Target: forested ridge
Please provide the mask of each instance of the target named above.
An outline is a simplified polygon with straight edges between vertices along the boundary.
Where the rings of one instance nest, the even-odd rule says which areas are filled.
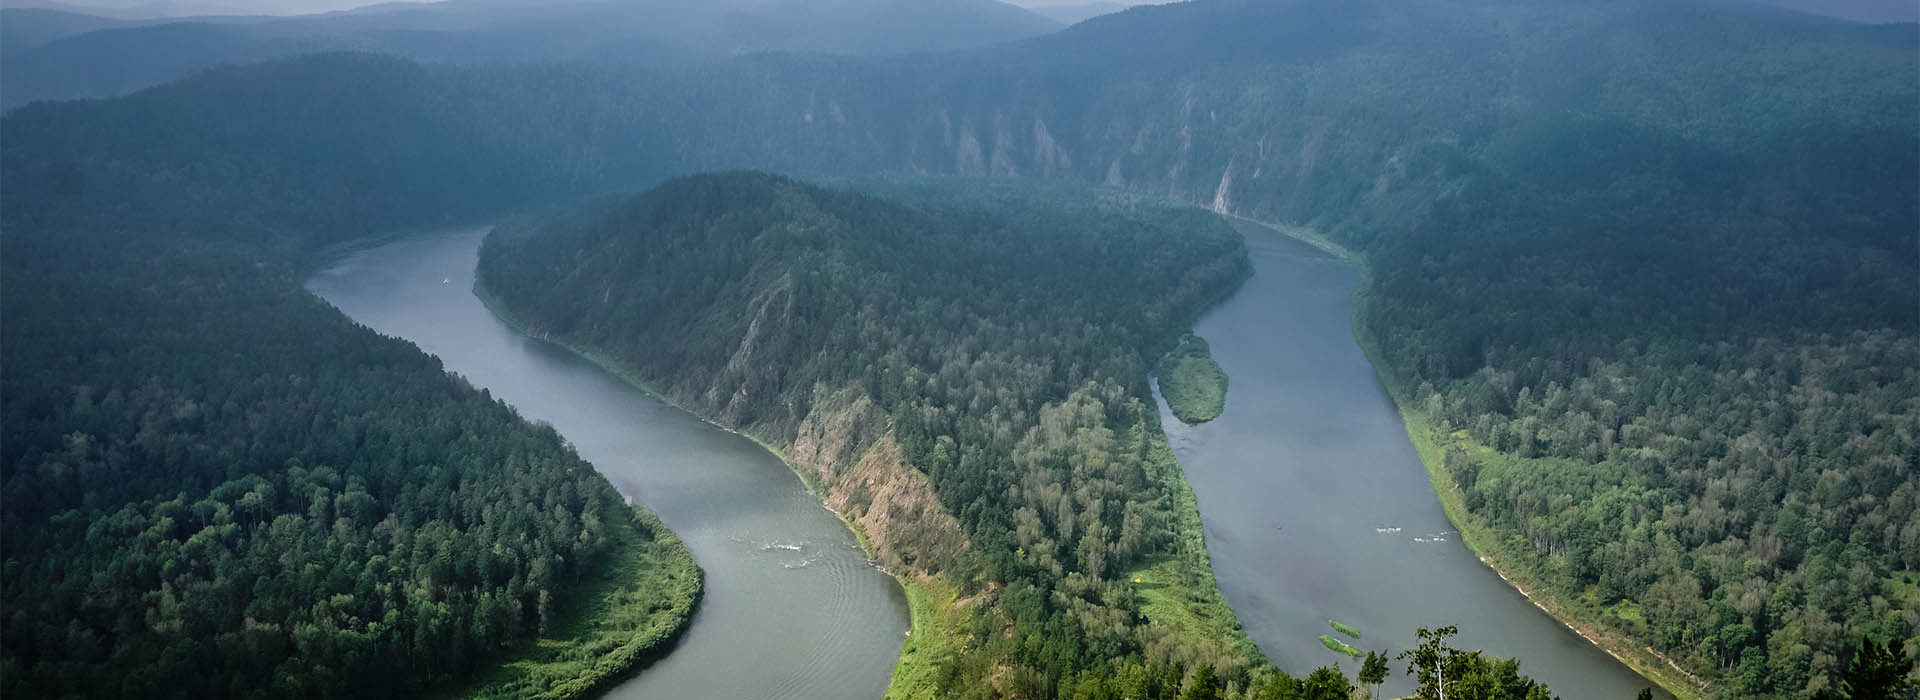
[[[1107,201],[1072,203],[1011,188],[966,183],[877,185],[908,205],[751,172],[677,179],[636,196],[500,228],[482,248],[478,285],[525,331],[587,350],[633,372],[683,406],[783,448],[868,535],[881,560],[908,577],[937,576],[971,602],[962,653],[935,660],[933,697],[1068,696],[1084,676],[1090,691],[1128,665],[1205,665],[1243,687],[1261,662],[1247,642],[1180,635],[1144,619],[1126,572],[1155,558],[1184,557],[1194,597],[1222,613],[1196,532],[1183,532],[1174,488],[1182,489],[1144,386],[1147,365],[1203,307],[1233,290],[1248,268],[1239,236],[1211,214],[1107,196]],[[928,481],[932,504],[882,494],[880,480]],[[869,468],[878,459],[903,478]]]
[[[911,586],[958,590],[952,607],[923,614],[963,618],[947,652],[926,660],[910,646],[889,697],[987,698],[1343,700],[1394,671],[1386,655],[1370,655],[1355,679],[1329,665],[1298,678],[1268,665],[1245,638],[1214,588],[1190,495],[1168,449],[1145,381],[1150,360],[1170,349],[1198,312],[1238,286],[1249,266],[1241,237],[1215,215],[1103,190],[934,179],[854,181],[862,193],[825,189],[766,174],[740,172],[675,179],[645,192],[524,219],[496,230],[483,245],[477,286],[520,329],[582,351],[639,379],[685,407],[771,442],[867,537],[878,558]],[[1403,656],[1427,698],[1445,683],[1485,700],[1549,700],[1550,690],[1521,674],[1518,662],[1446,647],[1447,630],[1421,631],[1431,645]],[[929,507],[893,493],[916,479],[925,479],[938,502]],[[1170,561],[1173,580],[1157,580]]]
[[[1213,2],[1133,9],[1011,47],[923,57],[754,56],[683,74],[618,78],[566,67],[449,69],[365,56],[321,56],[218,72],[118,101],[34,105],[8,114],[3,144],[7,224],[155,212],[198,226],[238,220],[232,231],[291,230],[308,218],[411,226],[476,216],[564,193],[628,188],[694,169],[747,166],[797,172],[917,171],[1072,179],[1121,187],[1270,221],[1307,225],[1360,254],[1371,273],[1358,323],[1379,368],[1460,486],[1471,514],[1499,534],[1508,565],[1533,572],[1580,615],[1631,635],[1704,678],[1715,695],[1789,698],[1833,687],[1860,636],[1911,637],[1920,625],[1913,562],[1917,326],[1920,139],[1913,124],[1915,41],[1885,28],[1803,24],[1678,2]],[[9,260],[38,245],[8,234]],[[298,186],[332,192],[308,208]]]
[[[356,325],[300,288],[296,274],[322,243],[364,234],[375,220],[432,222],[442,201],[397,202],[374,192],[346,193],[323,166],[302,181],[272,180],[304,193],[297,198],[237,187],[251,176],[235,151],[199,153],[225,170],[145,168],[131,151],[64,152],[45,158],[30,109],[3,121],[5,207],[0,209],[0,311],[8,334],[0,350],[0,546],[6,551],[0,625],[0,693],[12,697],[407,697],[466,684],[473,675],[564,619],[576,624],[574,594],[612,558],[658,563],[656,574],[693,585],[639,592],[626,638],[674,633],[690,615],[699,577],[684,549],[656,521],[637,519],[622,498],[550,428],[530,426],[508,407],[445,373],[437,359]],[[588,658],[578,667],[550,666],[529,678],[541,692],[608,673]],[[175,156],[160,140],[152,162]]]

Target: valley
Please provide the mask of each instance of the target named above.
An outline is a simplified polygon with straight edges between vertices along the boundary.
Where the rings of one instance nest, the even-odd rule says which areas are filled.
[[[354,253],[312,276],[307,287],[361,324],[417,344],[476,387],[510,403],[525,418],[551,424],[626,497],[645,504],[682,538],[706,573],[706,594],[685,636],[664,656],[604,694],[609,698],[671,697],[833,699],[881,696],[909,624],[904,597],[893,579],[870,564],[849,531],[771,454],[752,441],[716,427],[648,395],[559,346],[522,336],[492,316],[473,292],[474,265],[485,229],[412,236]]]

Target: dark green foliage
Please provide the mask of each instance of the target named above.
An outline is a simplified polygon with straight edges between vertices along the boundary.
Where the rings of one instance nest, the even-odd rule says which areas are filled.
[[[25,697],[400,697],[490,662],[500,644],[530,634],[544,622],[546,597],[564,597],[582,571],[611,547],[634,546],[651,531],[611,521],[632,519],[616,493],[549,428],[532,429],[506,407],[441,372],[438,362],[406,344],[360,329],[291,283],[284,271],[217,248],[133,246],[139,261],[97,257],[72,266],[23,268],[9,255],[0,298],[11,340],[3,346],[5,446],[0,451],[7,575],[4,628],[6,695]]]
[[[1550,700],[1554,698],[1545,686],[1519,674],[1517,661],[1486,656],[1481,651],[1464,651],[1447,646],[1446,639],[1458,633],[1457,627],[1448,626],[1437,629],[1420,628],[1416,633],[1422,641],[1417,648],[1401,653],[1399,658],[1409,663],[1407,673],[1417,679],[1416,696],[1422,700],[1444,700],[1448,698],[1472,698],[1476,700]]]
[[[1171,535],[1174,497],[1150,457],[1157,414],[1145,404],[1146,358],[1165,350],[1204,305],[1229,293],[1247,271],[1239,236],[1211,214],[1078,189],[1043,198],[1025,190],[970,183],[874,185],[899,201],[827,190],[768,175],[735,173],[678,179],[636,196],[501,228],[481,248],[480,285],[526,329],[609,357],[694,410],[783,446],[793,443],[803,422],[857,401],[835,397],[848,390],[871,402],[881,419],[850,438],[869,442],[890,434],[964,530],[972,545],[906,562],[921,570],[951,573],[967,593],[1001,591],[976,613],[978,659],[961,658],[941,694],[959,697],[991,690],[987,659],[1013,666],[1013,679],[1027,694],[1048,695],[1077,673],[1110,673],[1116,660],[1195,654],[1178,638],[1156,641],[1119,574],[1153,556],[1175,554],[1184,543]],[[1221,658],[1221,675],[1244,676],[1247,659]]]
[[[1369,694],[1380,684],[1385,682],[1388,672],[1389,654],[1368,651],[1357,674],[1355,679],[1357,683],[1368,688]]]
[[[1220,700],[1220,682],[1213,667],[1209,665],[1202,665],[1194,672],[1192,680],[1188,682],[1187,689],[1181,695],[1180,700]]]
[[[548,428],[535,428],[413,347],[357,326],[300,288],[295,273],[321,244],[363,234],[375,222],[426,224],[502,191],[473,183],[436,185],[452,163],[501,162],[502,151],[463,153],[473,132],[431,116],[448,94],[420,69],[368,56],[291,61],[274,68],[293,85],[237,70],[120,102],[28,108],[5,117],[0,218],[0,316],[7,320],[0,361],[0,545],[7,553],[0,623],[0,693],[8,697],[295,698],[412,697],[496,663],[504,647],[531,639],[608,554],[652,548],[657,526],[638,524],[613,488]],[[239,94],[248,104],[215,120],[193,116],[203,105]],[[300,100],[335,93],[334,108],[310,112]]]
[[[1182,339],[1181,345],[1161,360],[1156,370],[1160,389],[1172,412],[1179,420],[1190,425],[1206,422],[1218,417],[1224,411],[1229,377],[1211,356],[1209,347],[1204,339],[1191,335]]]
[[[1457,448],[1447,465],[1469,508],[1559,596],[1731,692],[1778,698],[1833,687],[1857,637],[1910,638],[1920,617],[1920,491],[1916,491],[1920,338],[1920,147],[1913,42],[1878,30],[1779,22],[1688,3],[1483,0],[1312,2],[1217,1],[1135,9],[1024,44],[966,54],[878,59],[758,55],[682,77],[617,81],[566,69],[430,70],[395,61],[336,55],[220,72],[123,101],[36,106],[9,114],[0,148],[9,259],[69,244],[14,235],[50,220],[104,222],[86,254],[101,255],[131,212],[168,224],[146,230],[288,231],[318,220],[333,234],[475,216],[559,193],[634,186],[677,171],[742,166],[821,172],[896,170],[1052,177],[1130,187],[1269,220],[1309,224],[1363,256],[1372,274],[1358,321],[1383,376]],[[1059,389],[1050,375],[994,387]],[[999,494],[942,492],[967,503]]]
[[[643,507],[633,507],[642,532],[650,534],[644,546],[622,547],[609,552],[609,561],[569,593],[571,605],[554,605],[558,613],[543,621],[538,639],[521,643],[506,654],[508,661],[480,675],[481,682],[461,689],[456,696],[473,700],[512,699],[573,700],[601,694],[648,662],[670,651],[675,638],[691,623],[693,610],[703,596],[703,574],[684,545]],[[627,528],[627,521],[609,522],[610,528]]]
[[[1896,639],[1882,645],[1867,637],[1863,637],[1839,684],[1839,697],[1848,700],[1864,700],[1875,699],[1900,700],[1913,697],[1915,685],[1911,675],[1915,667],[1915,661],[1907,655],[1904,642]]]

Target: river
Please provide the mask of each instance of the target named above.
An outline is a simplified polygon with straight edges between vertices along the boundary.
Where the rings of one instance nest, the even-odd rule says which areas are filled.
[[[1249,633],[1275,663],[1297,674],[1342,659],[1319,644],[1330,617],[1361,629],[1360,647],[1398,651],[1412,647],[1416,626],[1461,625],[1455,646],[1522,658],[1524,672],[1548,683],[1565,700],[1625,700],[1651,684],[1537,609],[1463,547],[1439,506],[1391,402],[1352,336],[1349,313],[1357,274],[1343,263],[1265,227],[1242,225],[1256,273],[1237,294],[1202,318],[1196,326],[1231,379],[1227,411],[1212,423],[1186,427],[1163,408],[1163,421],[1198,499],[1218,582]],[[484,229],[407,237],[351,254],[310,278],[307,288],[376,331],[412,341],[531,419],[549,422],[628,497],[646,504],[683,538],[708,575],[705,600],[676,650],[609,693],[610,698],[873,699],[882,695],[909,623],[902,593],[892,579],[870,565],[847,529],[778,459],[755,444],[645,395],[562,348],[516,334],[493,317],[471,292],[477,251]],[[1397,672],[1385,689],[1402,694],[1412,686]]]
[[[610,692],[608,698],[784,700],[878,698],[883,694],[909,624],[905,599],[895,580],[871,566],[850,532],[780,460],[746,438],[716,428],[636,390],[562,348],[515,334],[491,315],[471,292],[478,247],[485,229],[404,238],[349,255],[310,278],[306,287],[356,320],[382,333],[410,340],[442,360],[446,368],[515,407],[526,418],[550,423],[628,498],[645,504],[683,539],[707,576],[705,599],[675,650]]]
[[[1326,649],[1316,636],[1331,633],[1329,618],[1359,628],[1361,648],[1399,652],[1414,646],[1416,627],[1460,626],[1452,646],[1520,658],[1523,672],[1546,683],[1564,700],[1631,700],[1639,689],[1654,685],[1531,604],[1465,547],[1442,510],[1399,417],[1352,333],[1350,313],[1358,273],[1351,267],[1305,244],[1260,225],[1240,223],[1256,273],[1235,296],[1202,317],[1196,328],[1230,378],[1226,411],[1213,422],[1187,427],[1162,406],[1162,420],[1198,501],[1219,587],[1252,637],[1276,664],[1296,674],[1345,658]],[[1404,663],[1396,662],[1386,698],[1411,691]],[[1358,664],[1346,661],[1349,676]]]

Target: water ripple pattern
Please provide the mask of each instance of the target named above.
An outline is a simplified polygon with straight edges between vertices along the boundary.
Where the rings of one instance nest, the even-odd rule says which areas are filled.
[[[718,429],[642,394],[563,349],[514,334],[490,314],[470,291],[482,230],[409,237],[350,255],[308,279],[307,288],[375,331],[410,340],[441,358],[446,368],[514,406],[526,418],[549,422],[628,497],[646,504],[681,536],[707,574],[706,596],[685,637],[671,653],[607,694],[612,699],[842,700],[882,696],[909,625],[904,597],[893,579],[872,567],[846,527],[776,458],[747,439]]]

